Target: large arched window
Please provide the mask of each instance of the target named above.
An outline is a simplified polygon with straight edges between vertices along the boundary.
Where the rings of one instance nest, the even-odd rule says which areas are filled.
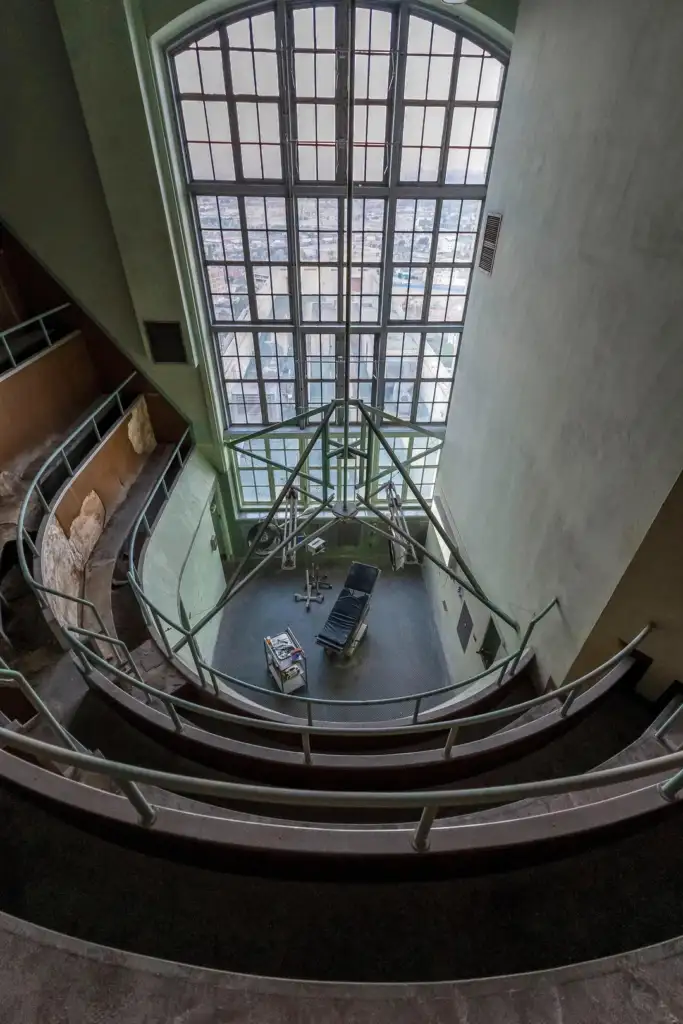
[[[227,427],[276,423],[341,394],[345,361],[339,356],[350,320],[350,393],[412,425],[445,424],[465,313],[504,80],[503,60],[448,18],[409,4],[356,5],[352,17],[347,1],[303,6],[283,1],[232,14],[184,39],[170,51],[171,74],[177,102],[178,123],[219,372],[223,380]],[[352,167],[350,304],[346,300],[348,166]]]

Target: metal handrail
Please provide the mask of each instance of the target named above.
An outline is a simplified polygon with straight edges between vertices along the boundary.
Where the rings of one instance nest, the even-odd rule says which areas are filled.
[[[267,695],[303,703],[309,708],[317,704],[329,706],[366,706],[400,704],[414,702],[413,723],[418,721],[422,701],[431,697],[457,691],[499,671],[498,685],[500,686],[509,664],[518,664],[525,650],[521,647],[510,655],[478,673],[463,680],[426,691],[383,698],[332,698],[314,697],[304,694],[273,693],[272,690],[230,675],[210,665],[193,652],[193,658],[200,681],[206,672],[212,681],[217,696],[220,692],[214,678],[218,678],[228,683]],[[164,631],[155,619],[161,620],[174,630],[186,637],[192,634],[181,625],[172,620],[151,601],[144,592],[136,575],[129,573],[131,585],[142,607],[146,605],[169,658],[175,653],[166,640]],[[525,636],[525,645],[535,625],[559,603],[556,598],[532,619]],[[307,543],[311,538],[312,534],[305,539]]]
[[[26,328],[36,322],[40,325],[43,335],[44,340],[49,348],[53,343],[44,324],[44,319],[65,309],[71,305],[67,302],[35,316],[0,332],[0,341],[4,346],[7,355],[14,369],[20,364],[21,360],[18,362],[7,341],[7,336]]]
[[[248,784],[170,773],[114,761],[77,750],[63,748],[24,736],[0,726],[0,738],[6,746],[24,753],[47,757],[56,762],[90,770],[116,780],[123,792],[139,814],[141,824],[151,828],[156,820],[157,808],[147,800],[137,786],[141,783],[190,794],[243,801],[281,805],[333,808],[421,808],[420,818],[411,838],[412,847],[419,853],[428,849],[429,835],[440,807],[478,806],[579,791],[650,776],[677,769],[676,773],[657,787],[664,801],[673,801],[683,786],[683,752],[672,753],[658,758],[556,779],[486,787],[393,792],[333,791],[297,789]],[[449,831],[463,826],[449,822],[440,829]],[[45,706],[36,694],[39,705]]]
[[[47,514],[51,513],[51,507],[40,489],[40,482],[48,470],[57,460],[61,460],[70,478],[76,476],[75,471],[66,453],[69,446],[93,424],[98,442],[102,439],[97,424],[97,417],[113,402],[117,400],[121,417],[125,412],[120,394],[138,373],[134,371],[119,385],[117,389],[100,402],[92,411],[45,460],[31,481],[21,505],[17,522],[17,535],[19,539],[17,546],[18,560],[23,577],[34,592],[41,607],[49,606],[45,595],[54,596],[73,603],[92,612],[102,633],[101,639],[111,645],[117,658],[122,663],[127,660],[134,665],[129,651],[123,642],[109,634],[98,609],[91,600],[64,592],[48,586],[36,580],[27,562],[24,544],[28,546],[35,556],[40,560],[40,554],[24,524],[28,506],[35,491],[38,496]]]
[[[65,450],[90,426],[94,424],[96,436],[101,440],[101,436],[96,424],[97,417],[114,401],[118,401],[120,416],[125,414],[120,394],[138,373],[134,371],[86,417],[48,457],[38,470],[30,483],[21,505],[17,522],[17,535],[22,543],[17,544],[18,559],[22,573],[26,581],[33,590],[56,594],[61,597],[70,597],[58,591],[54,591],[35,580],[26,560],[23,541],[25,541],[37,557],[38,553],[25,525],[25,520],[29,504],[35,491],[47,513],[51,509],[40,488],[40,483],[48,468],[59,459],[66,467],[70,477],[75,475]]]
[[[185,463],[181,453],[182,448],[190,434],[190,428],[187,428],[173,449],[162,472],[155,483],[135,521],[129,537],[129,566],[135,570],[135,546],[140,528],[144,525],[147,533],[151,534],[151,527],[146,513],[162,485],[164,489],[165,499],[168,500],[169,492],[165,481],[169,470],[177,459],[181,470]]]
[[[650,631],[652,627],[648,625],[614,656],[596,668],[580,677],[544,694],[523,703],[467,717],[401,726],[382,726],[374,728],[363,728],[362,734],[366,736],[399,736],[438,732],[450,727],[443,751],[444,758],[450,758],[457,731],[464,727],[516,716],[521,712],[567,694],[560,712],[561,718],[566,716],[580,688],[598,676],[603,675],[618,664],[632,652]],[[175,708],[209,718],[244,725],[245,721],[243,716],[203,706],[160,690],[142,681],[136,668],[136,679],[92,652],[74,637],[69,636],[72,645],[81,659],[98,667],[162,702],[172,720],[177,732],[182,733],[184,728]],[[295,725],[286,722],[258,721],[259,729],[272,732],[298,733],[301,737],[305,763],[312,764],[310,735],[359,736],[359,729],[315,725],[310,721]]]
[[[182,467],[183,463],[178,450],[186,436],[185,434],[169,459],[167,466],[136,520],[130,535],[129,548],[129,579],[148,627],[153,623],[168,657],[172,658],[182,644],[188,642],[199,680],[203,682],[204,673],[208,673],[217,696],[219,692],[215,679],[219,678],[231,684],[272,697],[273,690],[240,679],[215,668],[199,657],[196,644],[191,642],[195,631],[187,629],[164,613],[145,593],[136,567],[134,554],[138,533],[143,523],[148,534],[153,532],[145,514],[168,470],[177,454]],[[312,720],[311,705],[342,706],[385,706],[414,702],[413,723],[417,723],[423,699],[457,691],[499,671],[500,675],[498,681],[500,686],[510,663],[516,669],[535,626],[560,602],[555,597],[544,609],[531,619],[523,638],[523,644],[512,654],[479,673],[460,681],[429,690],[394,697],[357,699],[312,697],[306,694],[277,694],[286,699],[297,701],[307,705],[309,720]],[[161,621],[181,635],[181,641],[172,648],[168,642]],[[234,589],[240,588],[247,580],[242,580]],[[305,544],[312,539],[308,535]]]
[[[32,324],[40,321],[49,316],[61,311],[70,306],[69,301],[28,319],[18,324],[0,331],[0,338],[4,338],[8,335],[16,331],[23,329]]]

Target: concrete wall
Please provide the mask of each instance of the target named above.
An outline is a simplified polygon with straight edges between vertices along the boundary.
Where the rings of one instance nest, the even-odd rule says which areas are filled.
[[[455,683],[482,672],[485,667],[481,656],[478,652],[492,614],[487,606],[466,591],[434,564],[425,558],[423,562],[423,574],[429,595],[434,618],[441,641],[451,681]],[[496,626],[501,637],[501,645],[496,660],[514,652],[518,645],[518,639],[513,631],[495,616]],[[441,545],[434,528],[430,527],[427,533],[426,547],[429,552],[457,571],[457,566],[453,564],[449,554]],[[457,627],[463,604],[467,605],[473,624],[471,635],[464,650],[457,631]],[[462,538],[459,534],[444,500],[440,499],[440,507],[444,509],[443,526],[462,551]]]
[[[551,617],[539,632],[543,667],[559,683],[573,662],[683,467],[683,362],[681,358],[683,233],[683,136],[677,129],[683,116],[683,8],[680,4],[582,0],[573,3],[521,0],[487,208],[505,214],[492,277],[476,270],[441,467],[441,482],[472,565],[486,591],[525,621],[556,594],[562,602],[563,618]]]
[[[680,476],[590,634],[570,673],[576,677],[614,654],[623,643],[631,639],[650,621],[655,627],[639,648],[653,660],[638,689],[651,700],[657,698],[676,680],[683,681],[683,477]]]
[[[180,622],[179,597],[181,578],[204,514],[211,501],[215,489],[216,477],[214,470],[198,451],[194,450],[175,482],[169,498],[156,522],[145,548],[141,574],[144,592],[158,609],[174,622]],[[195,569],[191,568],[183,597],[204,601],[217,577],[213,564],[205,593],[202,585],[194,583]],[[180,638],[178,631],[166,626],[166,634],[171,644],[175,644]],[[180,652],[180,657],[190,665],[192,658],[186,645]],[[200,558],[200,548],[195,553],[198,571],[207,559]],[[186,607],[195,623],[198,617],[191,604]],[[211,642],[211,632],[207,630],[209,638],[202,641],[208,646]],[[214,552],[215,557],[220,564],[219,552]]]

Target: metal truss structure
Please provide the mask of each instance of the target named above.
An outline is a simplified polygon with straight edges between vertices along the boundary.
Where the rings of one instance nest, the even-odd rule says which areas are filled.
[[[311,410],[298,418],[302,426],[312,417],[321,417],[274,503],[252,537],[247,550],[234,569],[221,598],[212,610],[199,619],[174,649],[178,650],[187,643],[252,579],[274,558],[285,550],[291,555],[317,537],[324,535],[335,522],[354,519],[364,527],[378,533],[394,544],[401,539],[407,548],[420,553],[503,621],[518,632],[519,624],[485,594],[455,543],[423,497],[410,475],[409,469],[396,455],[380,425],[383,414],[357,399],[334,399],[326,407]],[[257,555],[262,539],[294,489],[298,488],[304,465],[313,447],[321,439],[323,448],[322,499],[292,527],[285,531],[281,541],[266,554],[243,576],[246,567]],[[372,500],[385,485],[384,477],[392,478],[395,473],[403,479],[428,521],[439,535],[451,555],[447,564],[412,537],[400,524]],[[361,445],[341,445],[329,435],[331,420],[340,412],[348,420],[349,410],[358,410],[362,422]],[[351,490],[348,486],[348,473],[343,471],[341,493],[337,493],[330,481],[329,464],[340,457],[345,464],[359,460],[365,468],[362,486]],[[372,436],[388,455],[391,465],[375,474],[371,472],[367,444]],[[277,431],[282,425],[276,424],[256,432],[260,437]],[[250,434],[227,443],[233,447],[256,435]],[[322,515],[325,520],[310,532],[304,532]],[[435,444],[441,447],[443,440],[435,437]]]
[[[425,341],[461,330],[504,77],[504,55],[453,19],[407,0],[392,6],[343,0],[306,7],[287,0],[244,8],[180,41],[169,54],[191,205],[206,276],[207,300],[218,360],[226,375],[227,448],[287,477],[234,570],[218,605],[197,622],[178,647],[187,642],[278,553],[291,566],[297,550],[340,520],[354,519],[417,557],[418,551],[515,630],[518,624],[489,600],[413,478],[410,465],[441,449],[455,360],[443,362],[442,346],[425,361]],[[398,479],[450,552],[448,565],[412,538],[396,500],[379,507],[381,493]],[[254,440],[281,437],[288,427],[300,433],[295,464],[273,457],[274,445],[255,449]],[[416,454],[400,460],[383,426],[428,439]],[[445,400],[437,402],[422,378],[451,365]],[[245,573],[279,514],[283,538]],[[335,338],[326,388],[322,349],[309,350],[308,339],[324,336]],[[414,358],[388,358],[388,338],[413,338]],[[359,343],[372,337],[371,381],[361,385]],[[323,203],[333,206],[334,229],[305,221]],[[369,119],[382,123],[381,138],[373,139]],[[239,423],[257,428],[235,437]],[[313,277],[319,284],[315,295],[305,293]],[[214,135],[219,118],[225,118],[222,136]],[[365,220],[367,202],[378,222]],[[396,376],[394,401],[387,382]]]

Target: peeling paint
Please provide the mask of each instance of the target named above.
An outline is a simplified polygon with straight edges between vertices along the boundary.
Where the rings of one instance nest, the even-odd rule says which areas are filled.
[[[82,573],[77,567],[72,546],[57,520],[53,518],[47,524],[43,538],[41,554],[42,581],[48,586],[72,597],[79,597],[81,592]],[[49,594],[48,599],[53,614],[61,625],[79,625],[79,605],[65,597],[57,597]]]
[[[151,453],[156,447],[157,443],[150,418],[145,397],[141,396],[135,404],[128,423],[128,437],[135,452],[139,455]]]
[[[83,571],[103,531],[106,517],[105,507],[97,494],[94,490],[87,495],[82,504],[79,515],[73,520],[70,529],[69,540],[77,569]]]
[[[103,531],[106,515],[103,503],[95,491],[91,491],[84,499],[78,516],[73,520],[68,538],[56,518],[52,517],[46,526],[41,550],[42,581],[48,586],[63,593],[66,597],[48,596],[50,608],[61,625],[78,625],[80,621],[80,606],[68,597],[81,597],[85,567]]]

